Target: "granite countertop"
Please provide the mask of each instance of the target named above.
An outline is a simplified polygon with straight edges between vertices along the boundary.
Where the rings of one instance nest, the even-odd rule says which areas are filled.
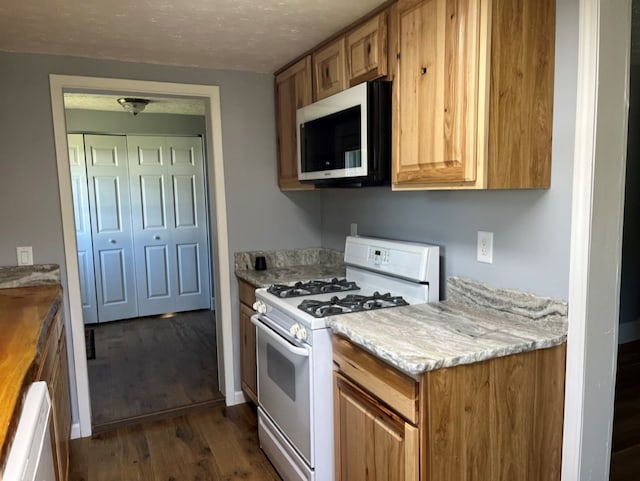
[[[43,285],[43,286],[8,288],[0,289],[0,463],[3,467],[9,443],[13,436],[12,431],[17,425],[17,418],[14,414],[19,412],[25,390],[34,379],[40,362],[40,355],[47,333],[61,302],[61,287],[57,285]]]
[[[265,287],[275,284],[314,279],[324,279],[345,276],[345,269],[342,252],[323,248],[307,248],[290,250],[241,252],[235,254],[235,272],[237,277],[257,287]],[[255,258],[260,255],[265,257],[267,269],[259,271],[254,269]]]
[[[340,334],[407,374],[415,376],[431,370],[476,362],[498,357],[550,347],[566,342],[567,324],[567,304],[562,301],[540,297],[514,290],[493,288],[472,280],[454,277],[448,280],[448,300],[429,304],[423,304],[335,316],[331,317],[328,321],[334,333]]]

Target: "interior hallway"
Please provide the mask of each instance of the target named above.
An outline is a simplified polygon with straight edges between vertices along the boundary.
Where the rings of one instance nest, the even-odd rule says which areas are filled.
[[[147,419],[177,414],[194,407],[222,405],[224,400],[218,386],[214,311],[202,310],[176,314],[172,317],[158,316],[146,317],[87,326],[94,329],[96,359],[88,359],[88,368],[91,402],[93,431],[98,432]]]

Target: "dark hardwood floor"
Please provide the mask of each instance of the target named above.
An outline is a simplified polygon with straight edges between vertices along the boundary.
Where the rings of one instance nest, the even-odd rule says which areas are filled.
[[[148,317],[93,325],[96,357],[88,361],[93,431],[97,432],[149,419],[178,414],[194,407],[221,405],[224,401],[218,387],[214,311],[203,310],[177,314],[173,317]]]
[[[619,345],[614,412],[612,453],[610,476],[610,481],[623,481],[640,480],[640,341]]]
[[[71,461],[69,481],[231,481],[235,480],[264,481],[281,481],[271,465],[259,447],[257,433],[255,408],[245,404],[239,406],[202,409],[182,416],[125,427],[96,435],[92,438],[77,439],[71,442]]]

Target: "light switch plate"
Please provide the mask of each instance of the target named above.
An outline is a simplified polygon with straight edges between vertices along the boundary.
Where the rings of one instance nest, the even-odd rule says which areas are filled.
[[[31,246],[16,247],[17,255],[17,261],[19,266],[33,265],[33,254]]]

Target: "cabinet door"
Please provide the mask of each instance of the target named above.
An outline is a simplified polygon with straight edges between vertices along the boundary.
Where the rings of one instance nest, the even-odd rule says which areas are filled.
[[[419,468],[418,429],[407,423],[395,413],[360,389],[339,374],[334,373],[335,387],[334,393],[335,399],[336,467],[337,481],[417,481]]]
[[[250,308],[241,303],[240,306],[240,324],[241,346],[241,378],[243,390],[254,403],[257,404],[257,377],[256,354],[256,330],[250,319],[253,312]]]
[[[312,185],[301,184],[298,180],[297,143],[296,110],[312,102],[312,96],[311,57],[307,56],[286,70],[275,77],[276,101],[276,118],[278,157],[278,184],[281,190],[294,190],[313,189]]]
[[[340,38],[313,53],[314,91],[314,100],[317,101],[344,90],[347,86],[346,70],[345,47],[345,37]]]
[[[54,375],[53,384],[53,392],[51,393],[53,409],[55,440],[56,463],[58,471],[58,481],[64,481],[68,478],[69,464],[69,450],[71,422],[70,386],[67,359],[67,351],[65,335],[63,331],[60,341],[60,345],[58,361]]]
[[[478,166],[484,166],[486,145],[485,122],[488,0],[400,0],[397,9],[397,30],[399,54],[394,81],[394,123],[393,184],[453,184],[476,183]]]
[[[386,76],[388,64],[387,57],[387,12],[382,12],[346,35],[346,46],[348,81],[350,87],[363,82]]]

